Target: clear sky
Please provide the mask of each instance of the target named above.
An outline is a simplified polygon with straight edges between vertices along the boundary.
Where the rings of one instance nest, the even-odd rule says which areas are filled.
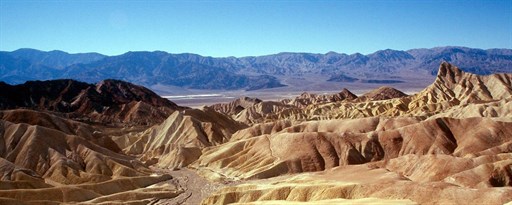
[[[480,48],[512,48],[512,0],[498,1],[493,0],[477,1],[458,0],[452,1],[423,0],[417,1],[396,0],[390,1],[343,1],[339,0],[325,1],[237,1],[118,1],[112,0],[70,1],[64,0],[54,1],[0,0],[0,50],[11,51],[20,48],[33,48],[47,51],[52,50],[61,50],[73,53],[82,52],[97,52],[109,55],[116,55],[131,51],[149,51],[160,50],[172,53],[195,53],[207,56],[223,57],[228,56],[249,56],[271,54],[282,52],[300,52],[323,53],[331,51],[350,54],[358,52],[365,54],[388,48],[402,50],[450,45]]]

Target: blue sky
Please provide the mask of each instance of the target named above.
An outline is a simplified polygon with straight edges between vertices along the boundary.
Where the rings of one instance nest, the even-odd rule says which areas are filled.
[[[415,1],[396,0],[392,1],[264,1],[116,1],[112,0],[72,1],[51,1],[0,0],[0,50],[9,51],[21,48],[34,48],[42,50],[61,50],[73,53],[82,52],[97,52],[109,55],[116,55],[131,51],[148,51],[159,50],[175,53],[195,53],[207,56],[223,57],[228,56],[249,56],[271,54],[282,52],[301,52],[324,53],[331,51],[350,54],[357,52],[365,54],[388,48],[402,50],[450,45],[480,48],[512,48],[512,0],[500,1],[437,1],[433,0]]]

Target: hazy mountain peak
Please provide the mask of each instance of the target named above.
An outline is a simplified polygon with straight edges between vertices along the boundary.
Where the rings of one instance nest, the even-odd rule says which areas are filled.
[[[324,54],[327,55],[339,55],[341,54],[334,51],[330,51]]]
[[[394,50],[390,49],[386,49],[384,50],[378,51],[368,55],[369,57],[374,58],[388,59],[401,60],[414,59],[414,57],[408,53],[404,51]]]
[[[102,59],[106,57],[104,55],[96,53],[83,53],[71,54],[63,51],[57,50],[48,51],[48,52],[35,49],[23,48],[24,49],[19,49],[12,52],[8,52],[8,54],[15,58],[22,59],[30,62],[36,65],[42,65],[51,68],[61,70],[69,66],[76,64],[80,64],[91,63]],[[32,73],[36,75],[39,73]],[[15,67],[10,69],[16,69]]]

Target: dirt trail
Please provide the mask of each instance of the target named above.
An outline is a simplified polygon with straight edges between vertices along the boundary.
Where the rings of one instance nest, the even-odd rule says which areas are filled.
[[[181,189],[183,189],[185,192],[174,198],[168,199],[162,199],[152,204],[185,205],[196,205],[201,203],[202,199],[206,197],[215,191],[227,185],[216,182],[211,182],[196,174],[196,172],[187,168],[183,168],[179,170],[173,170],[153,168],[156,173],[165,173],[170,174],[174,178],[169,182],[174,184]]]

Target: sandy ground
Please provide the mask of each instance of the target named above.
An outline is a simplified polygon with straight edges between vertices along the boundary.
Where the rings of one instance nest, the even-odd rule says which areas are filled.
[[[196,172],[187,168],[183,168],[179,170],[174,170],[153,168],[156,173],[167,173],[174,177],[171,181],[170,179],[169,182],[177,185],[177,186],[182,189],[186,191],[178,196],[178,197],[170,199],[162,199],[152,204],[180,205],[195,205],[199,204],[203,199],[219,189],[228,185],[229,184],[225,184],[216,182],[211,182],[196,174]]]

